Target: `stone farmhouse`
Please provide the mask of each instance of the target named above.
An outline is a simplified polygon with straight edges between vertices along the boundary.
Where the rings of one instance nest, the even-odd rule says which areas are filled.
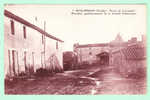
[[[5,78],[10,77],[16,76],[20,74],[21,73],[28,73],[28,74],[36,72],[37,69],[41,68],[45,68],[52,71],[62,71],[63,69],[63,45],[64,41],[60,40],[60,39],[53,36],[48,33],[44,30],[20,17],[7,10],[4,10],[4,60]]]
[[[83,63],[90,64],[105,64],[103,65],[107,64],[111,65],[114,64],[115,60],[116,54],[119,54],[114,52],[120,52],[118,51],[125,49],[123,50],[127,50],[126,48],[133,46],[133,47],[135,51],[135,52],[133,52],[129,51],[126,55],[137,55],[137,53],[135,54],[136,50],[136,45],[140,45],[142,52],[140,53],[145,54],[145,41],[143,37],[142,40],[143,41],[137,41],[137,39],[138,38],[134,37],[127,41],[123,41],[122,36],[121,38],[120,34],[117,34],[116,38],[112,41],[108,43],[104,43],[90,44],[77,44],[79,43],[74,44],[74,52],[76,52],[77,56],[78,64],[85,64]]]

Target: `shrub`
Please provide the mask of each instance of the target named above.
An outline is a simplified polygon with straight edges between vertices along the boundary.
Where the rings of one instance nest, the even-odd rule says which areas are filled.
[[[44,77],[42,76],[47,76],[49,72],[47,69],[43,68],[40,68],[36,70],[36,75],[39,76]]]

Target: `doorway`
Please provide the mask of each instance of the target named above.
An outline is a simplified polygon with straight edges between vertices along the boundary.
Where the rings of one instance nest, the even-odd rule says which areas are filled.
[[[103,52],[97,55],[99,64],[104,65],[109,65],[109,53],[107,52]]]

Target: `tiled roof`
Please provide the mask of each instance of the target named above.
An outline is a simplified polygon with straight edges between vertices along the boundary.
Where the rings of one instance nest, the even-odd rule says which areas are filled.
[[[125,47],[121,48],[117,48],[112,51],[113,54],[120,52],[122,52],[126,59],[131,59],[129,60],[136,59],[145,59],[146,57],[146,50],[144,46],[142,45],[144,44],[138,43],[135,43],[131,44]]]
[[[17,21],[29,27],[31,27],[31,28],[36,30],[42,34],[46,34],[44,35],[55,40],[62,42],[65,42],[51,35],[40,28],[32,24],[20,17],[15,15],[15,14],[12,13],[6,10],[4,10],[4,15]]]
[[[123,52],[123,53],[126,59],[144,59],[146,56],[146,52],[145,47],[141,46],[143,45],[136,44],[135,45],[129,46],[121,51]]]

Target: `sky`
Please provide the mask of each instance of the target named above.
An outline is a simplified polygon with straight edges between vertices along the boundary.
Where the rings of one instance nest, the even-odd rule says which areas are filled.
[[[20,5],[8,4],[10,5],[5,5],[4,8],[13,13],[23,18],[31,23],[36,25],[43,29],[44,29],[44,20],[46,23],[46,31],[50,34],[64,41],[64,49],[65,51],[69,50],[73,50],[73,45],[74,43],[85,44],[102,43],[106,43],[111,41],[115,39],[116,35],[119,34],[121,35],[124,41],[126,41],[132,37],[137,37],[139,41],[140,40],[142,34],[146,34],[146,5],[28,5]],[[117,15],[108,15],[108,12],[112,14],[113,11],[113,13],[117,11],[118,13],[119,9],[122,12],[128,11],[128,13],[132,13],[133,12],[134,14],[127,15],[123,14]],[[93,10],[97,10],[97,9],[104,14],[100,15],[92,14],[88,15],[83,15],[85,13],[95,13],[91,11]],[[102,11],[106,11],[107,9],[106,16]],[[82,13],[82,15],[79,15],[76,13]],[[37,21],[35,20],[37,17]]]

